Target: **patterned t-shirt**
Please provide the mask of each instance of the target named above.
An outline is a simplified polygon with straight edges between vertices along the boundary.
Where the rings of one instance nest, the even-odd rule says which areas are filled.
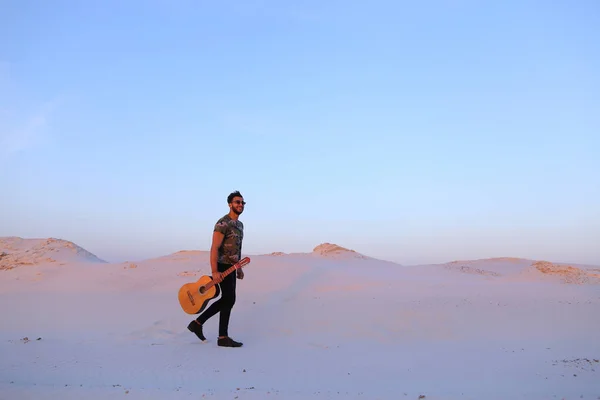
[[[241,221],[232,219],[228,214],[218,220],[215,225],[214,231],[220,232],[224,234],[223,241],[218,252],[218,262],[226,264],[234,264],[241,259],[241,252],[242,246],[244,225]]]

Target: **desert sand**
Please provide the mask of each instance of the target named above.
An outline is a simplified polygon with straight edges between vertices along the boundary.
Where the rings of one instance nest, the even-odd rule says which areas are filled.
[[[600,399],[600,266],[556,264],[548,260],[505,258],[451,261],[443,264],[406,266],[366,256],[336,244],[324,243],[305,253],[252,255],[243,280],[238,280],[238,293],[230,327],[230,336],[245,343],[242,348],[219,348],[216,344],[218,315],[205,325],[206,342],[201,342],[185,327],[195,316],[183,313],[176,297],[180,286],[210,272],[208,251],[184,251],[138,262],[109,263],[68,240],[0,237],[0,399],[347,399]]]

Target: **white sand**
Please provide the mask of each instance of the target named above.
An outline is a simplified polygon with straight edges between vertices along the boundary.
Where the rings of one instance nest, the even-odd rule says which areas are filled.
[[[209,321],[204,331],[209,340],[203,344],[185,327],[195,317],[183,313],[176,299],[179,287],[210,271],[207,252],[182,252],[138,263],[109,264],[62,241],[52,243],[52,257],[44,255],[45,241],[20,242],[0,240],[0,265],[10,269],[0,271],[0,399],[283,399],[430,399],[600,399],[600,267],[545,265],[544,272],[532,266],[535,260],[503,259],[467,261],[442,265],[404,266],[368,258],[347,251],[276,255],[251,255],[252,263],[245,268],[246,278],[238,283],[238,299],[232,315],[230,334],[245,345],[238,349],[216,347],[218,315]],[[35,262],[27,263],[27,258],[35,253]]]

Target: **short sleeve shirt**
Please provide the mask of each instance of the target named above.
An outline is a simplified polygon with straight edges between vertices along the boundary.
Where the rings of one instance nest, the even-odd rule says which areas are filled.
[[[218,251],[218,262],[226,264],[234,264],[241,259],[241,252],[242,246],[244,225],[241,221],[232,219],[228,214],[219,219],[215,224],[214,231],[219,232],[224,234],[223,241]]]

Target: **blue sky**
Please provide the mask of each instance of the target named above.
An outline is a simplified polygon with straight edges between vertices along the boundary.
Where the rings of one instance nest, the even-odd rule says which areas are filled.
[[[0,32],[0,236],[57,237],[73,241],[109,261],[139,260],[185,249],[208,249],[215,220],[227,212],[226,195],[239,188],[248,203],[242,218],[246,227],[246,253],[309,251],[321,242],[332,242],[371,255],[407,264],[470,258],[509,256],[600,264],[600,6],[595,1],[563,2],[521,1],[487,2],[463,0],[428,2],[371,1],[367,2],[189,1],[59,2],[2,1]]]

